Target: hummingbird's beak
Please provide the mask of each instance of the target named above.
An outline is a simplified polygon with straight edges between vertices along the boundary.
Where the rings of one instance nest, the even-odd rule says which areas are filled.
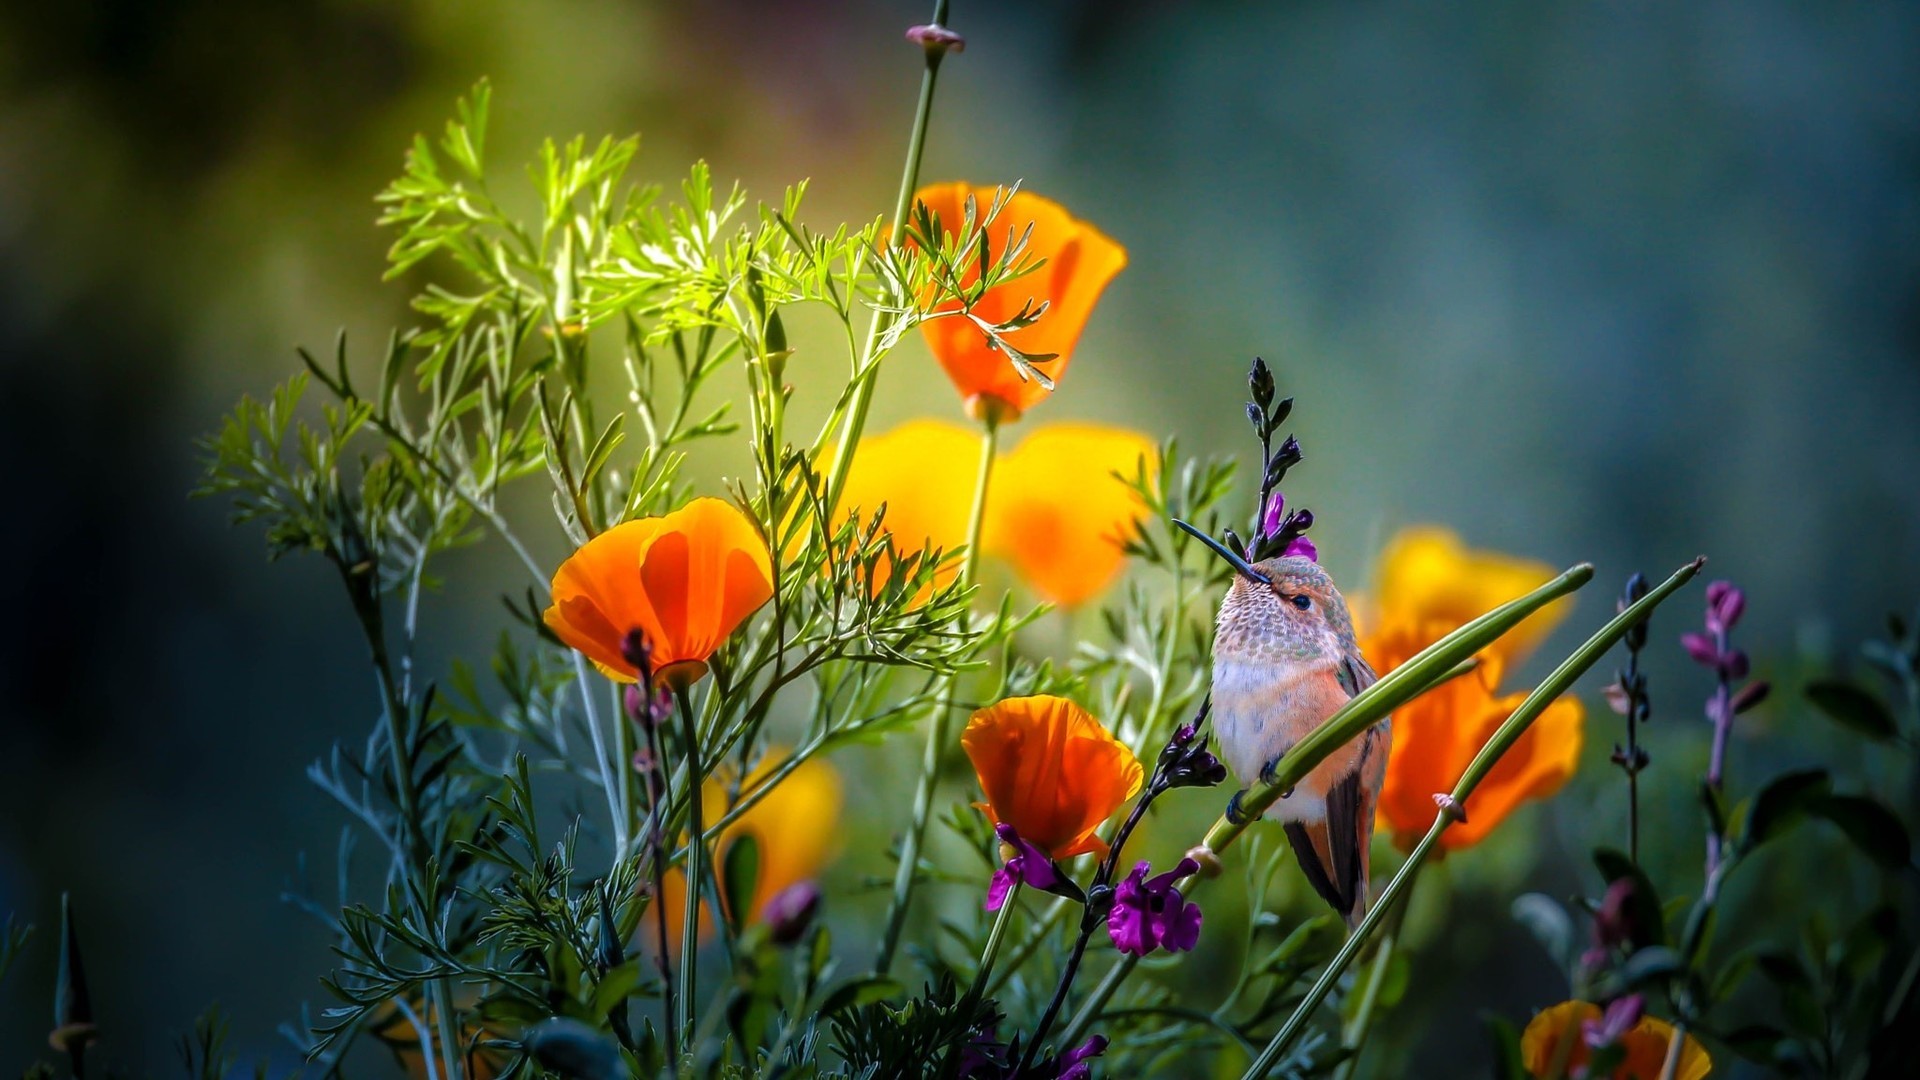
[[[1229,562],[1237,572],[1251,580],[1262,585],[1271,585],[1271,579],[1221,542],[1185,521],[1180,519],[1171,519],[1174,524],[1200,541],[1222,558]]]

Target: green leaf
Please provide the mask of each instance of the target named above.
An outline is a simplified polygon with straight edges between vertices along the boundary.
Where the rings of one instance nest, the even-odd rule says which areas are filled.
[[[1892,713],[1879,699],[1852,683],[1834,679],[1817,681],[1808,685],[1805,693],[1818,709],[1837,723],[1857,733],[1878,741],[1890,741],[1899,737],[1898,725]]]
[[[1620,879],[1630,879],[1633,883],[1633,891],[1628,903],[1627,913],[1634,930],[1633,944],[1637,947],[1665,945],[1666,938],[1662,907],[1658,895],[1646,874],[1625,853],[1613,848],[1596,848],[1593,853],[1594,863],[1609,886]]]
[[[1748,847],[1756,846],[1780,835],[1808,811],[1812,804],[1828,794],[1831,780],[1825,770],[1815,769],[1787,773],[1777,777],[1759,792],[1752,805],[1743,842]]]
[[[1807,812],[1833,822],[1863,852],[1886,868],[1896,869],[1909,865],[1911,854],[1910,837],[1903,823],[1886,807],[1870,797],[1857,795],[1828,795],[1808,803]]]
[[[735,931],[754,916],[751,907],[760,872],[760,857],[757,840],[751,834],[743,834],[732,842],[725,853],[722,877],[727,916]]]
[[[840,1012],[885,1000],[900,994],[904,991],[902,985],[892,979],[878,976],[867,976],[852,980],[836,988],[824,1000],[819,1010],[819,1016],[830,1017]]]

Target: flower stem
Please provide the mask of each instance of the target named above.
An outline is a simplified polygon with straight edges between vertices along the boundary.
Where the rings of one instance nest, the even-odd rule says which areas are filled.
[[[1684,1019],[1675,1022],[1660,1075],[1660,1080],[1675,1080],[1678,1066],[1687,1034],[1687,1025]]]
[[[678,1035],[674,977],[669,943],[670,933],[664,900],[664,881],[668,853],[664,835],[669,804],[668,782],[655,723],[644,723],[650,760],[646,776],[651,819],[647,832],[651,855],[652,904],[656,914],[658,961],[663,983],[663,1020],[666,1046],[670,1049],[677,1047]],[[648,693],[648,702],[652,700],[651,679],[642,682]]]
[[[694,1006],[697,988],[696,967],[701,884],[705,846],[703,835],[703,776],[695,715],[685,687],[680,685],[673,690],[681,721],[688,768],[688,809],[691,833],[684,860],[685,891],[680,959],[679,1024],[688,1041],[685,1051],[691,1053],[695,1029]]]
[[[983,997],[992,975],[995,963],[1005,932],[1011,921],[1023,883],[1016,879],[1011,890],[1007,893],[990,929],[988,939],[984,947],[974,981],[966,997],[969,1002],[976,1002]],[[968,1011],[963,1009],[961,1015],[968,1015]]]
[[[1350,1080],[1367,1039],[1376,1011],[1379,997],[1395,957],[1406,912],[1411,904],[1403,904],[1396,908],[1384,933],[1368,975],[1357,1012],[1343,1034],[1343,1045],[1348,1053],[1334,1073],[1334,1080]]]
[[[903,837],[900,857],[891,897],[873,967],[875,975],[887,974],[899,941],[916,882],[919,858],[938,780],[941,759],[950,738],[950,715],[954,706],[958,680],[956,675],[947,675],[931,719],[908,831]],[[997,425],[989,419],[983,426],[980,457],[962,564],[959,569],[959,583],[963,588],[971,584],[977,564],[987,499],[997,448]]]
[[[836,456],[825,497],[829,521],[844,489],[848,471],[868,413],[878,373],[873,361],[888,317],[876,307],[872,315],[858,365],[839,441],[840,452]],[[927,49],[922,82],[887,240],[888,244],[900,242],[918,181],[940,62],[945,54],[943,49]],[[936,0],[932,24],[946,25],[949,0]]]

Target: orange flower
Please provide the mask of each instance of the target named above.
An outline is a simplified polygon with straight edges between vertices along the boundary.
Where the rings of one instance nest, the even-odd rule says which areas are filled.
[[[1482,656],[1479,669],[1449,681],[1393,711],[1394,744],[1378,806],[1379,821],[1403,850],[1410,849],[1431,825],[1438,810],[1431,796],[1450,791],[1475,755],[1526,696],[1525,692],[1496,697],[1501,668],[1498,657]],[[1445,849],[1461,849],[1477,843],[1526,800],[1544,798],[1556,792],[1575,771],[1582,742],[1583,708],[1578,699],[1562,698],[1549,705],[1484,778],[1466,802],[1466,819],[1445,830],[1440,841]],[[1382,673],[1402,664],[1423,646],[1454,628],[1442,622],[1395,624],[1366,640],[1362,652]]]
[[[768,900],[786,887],[816,876],[833,855],[842,801],[841,785],[836,771],[820,758],[809,758],[717,836],[711,851],[712,865],[722,874],[731,848],[743,837],[752,837],[757,847],[759,870],[751,904],[753,918],[759,918]],[[662,901],[668,918],[670,950],[678,950],[684,909],[685,876],[676,868],[664,876]],[[710,823],[719,820],[728,809],[729,776],[710,776],[702,787],[704,820]],[[784,761],[771,754],[741,783],[741,791],[750,793]],[[654,917],[650,912],[643,919],[639,937],[654,951],[658,941]],[[703,940],[712,933],[710,910],[703,905],[699,932]]]
[[[1404,850],[1429,828],[1438,811],[1431,796],[1451,790],[1470,761],[1526,695],[1496,696],[1503,672],[1526,655],[1564,616],[1569,602],[1557,600],[1478,655],[1480,667],[1429,692],[1394,712],[1394,746],[1379,803],[1379,822]],[[1496,606],[1529,592],[1553,577],[1551,567],[1493,552],[1467,550],[1454,534],[1437,526],[1405,529],[1389,543],[1376,570],[1370,629],[1363,635],[1362,651],[1378,672],[1390,671],[1439,638]],[[1563,698],[1550,705],[1491,770],[1467,802],[1465,819],[1442,834],[1442,846],[1456,850],[1477,843],[1524,801],[1553,795],[1575,771],[1581,746],[1584,711],[1577,699]]]
[[[977,805],[996,822],[1011,825],[1021,838],[1058,859],[1091,852],[1104,855],[1109,846],[1094,830],[1141,787],[1144,769],[1131,751],[1112,736],[1102,724],[1073,702],[1052,695],[1006,699],[974,713],[961,738],[988,801]]]
[[[1582,1035],[1582,1024],[1601,1021],[1603,1013],[1597,1004],[1571,1000],[1540,1012],[1528,1025],[1522,1037],[1521,1053],[1525,1067],[1535,1077],[1551,1077],[1558,1066],[1560,1076],[1569,1076],[1590,1060],[1591,1052]],[[1612,1080],[1656,1080],[1661,1076],[1674,1029],[1667,1022],[1646,1015],[1620,1038],[1627,1057],[1611,1074]],[[1676,1080],[1702,1080],[1709,1075],[1713,1063],[1704,1048],[1690,1036],[1685,1035],[1675,1075]],[[1560,1060],[1563,1039],[1572,1042],[1564,1060]]]
[[[393,1053],[397,1062],[412,1080],[424,1080],[428,1074],[416,1023],[396,1006],[389,1004],[382,1020],[374,1021],[373,1032]],[[494,1080],[510,1062],[506,1051],[481,1045],[484,1041],[502,1037],[468,1022],[461,1033],[462,1044],[457,1048],[466,1080]],[[438,1066],[441,1061],[437,1012],[423,1002],[416,1000],[410,1006],[415,1017],[429,1029],[428,1046],[435,1052],[436,1077],[444,1073]]]
[[[590,540],[558,567],[552,582],[553,601],[543,620],[564,643],[582,653],[611,678],[635,682],[639,670],[622,654],[623,639],[635,629],[643,632],[651,648],[653,673],[669,683],[688,685],[706,672],[706,660],[747,617],[772,597],[772,570],[767,548],[751,521],[731,504],[715,498],[698,498],[670,515],[626,521]]]
[[[849,469],[839,505],[868,518],[885,503],[884,527],[901,553],[917,552],[927,543],[950,553],[964,545],[982,437],[977,431],[942,420],[920,419],[903,424],[884,435],[862,438]],[[941,571],[942,583],[958,571],[957,563]],[[885,579],[876,574],[876,584]]]
[[[1547,564],[1490,551],[1468,550],[1454,533],[1439,526],[1416,526],[1397,533],[1380,556],[1373,583],[1375,592],[1370,621],[1381,627],[1417,623],[1439,629],[1433,640],[1500,605],[1526,594],[1555,577],[1555,570]],[[1483,652],[1513,666],[1528,656],[1565,616],[1572,604],[1570,597],[1548,604]]]
[[[1039,270],[989,290],[973,308],[974,315],[995,325],[1014,317],[1029,301],[1050,305],[1036,324],[1004,334],[1008,342],[1027,354],[1058,354],[1054,359],[1034,365],[1056,381],[1064,373],[1075,346],[1104,288],[1127,264],[1126,250],[1091,225],[1073,218],[1057,203],[1023,190],[1013,194],[989,230],[989,240],[996,252],[1032,225],[1027,255],[1046,260]],[[975,416],[996,410],[1001,419],[1013,420],[1049,393],[1039,382],[1022,378],[1008,357],[993,347],[976,324],[964,317],[953,316],[929,320],[921,325],[926,341]],[[966,200],[971,194],[983,216],[1000,189],[957,182],[923,188],[915,196],[940,218],[941,227],[950,237],[961,228]]]
[[[1049,601],[1068,606],[1078,605],[1107,588],[1126,560],[1119,544],[1143,510],[1136,493],[1112,473],[1132,476],[1143,456],[1150,466],[1155,459],[1153,442],[1136,432],[1087,424],[1056,424],[1032,432],[998,462],[989,495],[983,548],[1010,561],[1029,584]]]

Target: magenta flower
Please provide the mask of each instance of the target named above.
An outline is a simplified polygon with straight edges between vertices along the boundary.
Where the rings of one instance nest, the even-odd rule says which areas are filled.
[[[1265,509],[1262,524],[1262,536],[1278,536],[1284,522],[1286,501],[1283,493],[1277,489],[1271,493]]]
[[[771,938],[777,945],[791,945],[798,942],[812,923],[820,905],[822,892],[812,880],[802,880],[776,893],[766,901],[762,908],[761,918],[769,928]]]
[[[1102,1055],[1110,1042],[1104,1035],[1094,1035],[1084,1043],[1055,1059],[1051,1059],[1041,1065],[1039,1075],[1050,1080],[1088,1080],[1091,1074],[1090,1059]]]
[[[1736,624],[1744,613],[1745,603],[1744,592],[1730,582],[1722,580],[1711,583],[1706,590],[1707,607],[1706,626],[1710,633],[1723,636]]]
[[[1312,540],[1304,536],[1299,536],[1290,541],[1283,554],[1288,557],[1297,556],[1304,557],[1311,561],[1317,562],[1318,556],[1317,548]]]
[[[1016,883],[1021,883],[1043,890],[1053,890],[1061,884],[1062,877],[1052,860],[1041,850],[1020,838],[1012,826],[1003,823],[996,826],[996,833],[1002,842],[1014,850],[1002,868],[993,875],[988,896],[984,906],[987,911],[997,911],[1003,904]]]
[[[1202,917],[1199,905],[1186,901],[1174,883],[1193,874],[1200,868],[1193,858],[1184,858],[1174,869],[1148,880],[1149,863],[1141,860],[1116,889],[1113,907],[1108,915],[1109,934],[1117,949],[1135,956],[1146,956],[1162,946],[1171,952],[1190,951],[1197,943]]]

